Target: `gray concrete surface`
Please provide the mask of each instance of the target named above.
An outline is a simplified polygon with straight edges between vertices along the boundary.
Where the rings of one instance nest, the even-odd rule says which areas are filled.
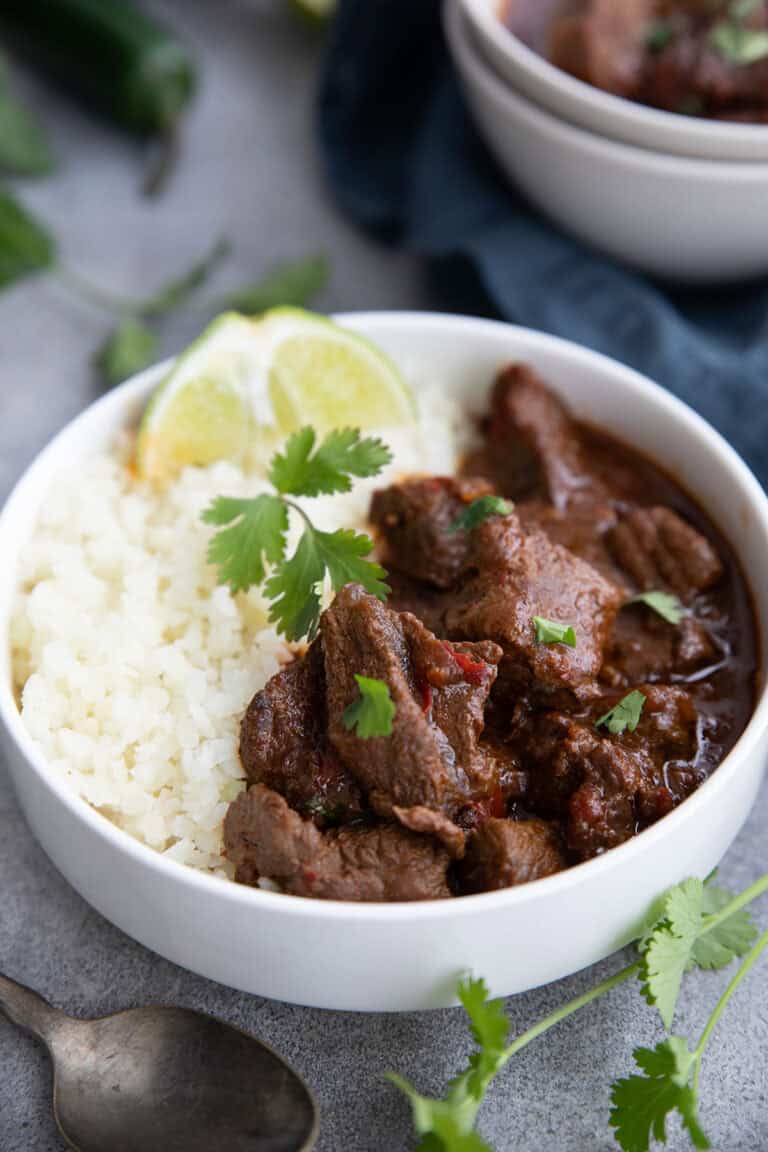
[[[143,292],[185,265],[221,230],[236,239],[236,251],[217,279],[222,286],[251,278],[272,261],[322,248],[333,257],[333,282],[320,304],[328,308],[423,307],[431,304],[420,269],[407,257],[378,249],[348,229],[328,202],[319,173],[312,135],[312,94],[318,41],[293,20],[278,1],[181,0],[157,6],[182,26],[205,60],[206,84],[188,125],[181,169],[165,199],[149,205],[138,196],[140,151],[30,81],[26,89],[50,122],[62,164],[54,179],[24,186],[24,198],[56,229],[63,262],[114,290]],[[411,1146],[408,1109],[382,1076],[391,1067],[413,1078],[423,1091],[437,1093],[465,1057],[470,1045],[462,1012],[378,1017],[312,1011],[243,996],[189,974],[141,948],[87,907],[49,863],[26,829],[0,764],[0,969],[31,984],[69,1012],[90,1016],[153,1000],[202,1008],[259,1034],[292,1060],[313,1084],[323,1109],[321,1152],[398,1152]],[[499,1152],[605,1152],[613,1146],[607,1130],[608,1084],[629,1069],[631,1046],[659,1039],[659,1027],[635,989],[626,986],[534,1045],[508,1066],[491,1091],[482,1114],[482,1131]],[[50,275],[19,286],[0,297],[0,496],[51,434],[98,394],[88,357],[107,329],[106,317],[69,299]],[[765,966],[751,975],[714,1037],[702,1081],[704,1122],[719,1152],[764,1152],[768,1147],[768,1012]],[[0,1152],[62,1152],[50,1113],[50,1072],[41,1049],[0,1020]],[[767,792],[722,868],[724,882],[742,888],[766,868]],[[508,1002],[508,1011],[516,1032],[619,966],[618,956],[590,972]],[[688,979],[678,1030],[697,1035],[726,977],[699,974]],[[196,331],[202,315],[192,313],[166,326],[165,349],[177,349]],[[672,1149],[689,1147],[673,1124]]]

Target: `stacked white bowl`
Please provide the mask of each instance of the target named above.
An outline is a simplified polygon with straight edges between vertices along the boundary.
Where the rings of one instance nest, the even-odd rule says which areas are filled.
[[[501,18],[502,0],[445,0],[445,25],[448,42],[478,128],[510,181],[558,225],[582,241],[648,273],[680,282],[728,282],[768,275],[768,126],[708,120],[660,111],[608,94],[565,73],[525,44]],[[551,0],[539,0],[543,8],[552,7]]]

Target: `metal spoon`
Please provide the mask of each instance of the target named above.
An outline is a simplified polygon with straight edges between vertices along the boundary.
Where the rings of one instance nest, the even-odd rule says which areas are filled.
[[[73,1020],[28,989],[0,974],[0,1012],[44,1042],[54,1062],[54,1115],[64,1139],[78,1152],[286,1152],[309,1152],[318,1138],[318,1113],[314,1098],[300,1077],[272,1050],[253,1037],[211,1017],[181,1008],[158,1006],[133,1009],[92,1021]]]

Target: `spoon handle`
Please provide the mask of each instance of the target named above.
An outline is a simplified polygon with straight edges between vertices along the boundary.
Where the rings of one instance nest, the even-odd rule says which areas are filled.
[[[63,1013],[54,1008],[35,992],[1,974],[0,975],[0,1012],[13,1023],[28,1031],[45,1042],[49,1040],[55,1026],[65,1018]]]

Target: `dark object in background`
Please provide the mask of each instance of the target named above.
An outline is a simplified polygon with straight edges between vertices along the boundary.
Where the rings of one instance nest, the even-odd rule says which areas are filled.
[[[147,135],[172,133],[198,83],[196,65],[190,53],[169,29],[144,14],[126,0],[3,0],[0,12],[4,24],[13,32],[16,45],[35,62],[39,62],[51,76],[95,109],[126,128]]]

